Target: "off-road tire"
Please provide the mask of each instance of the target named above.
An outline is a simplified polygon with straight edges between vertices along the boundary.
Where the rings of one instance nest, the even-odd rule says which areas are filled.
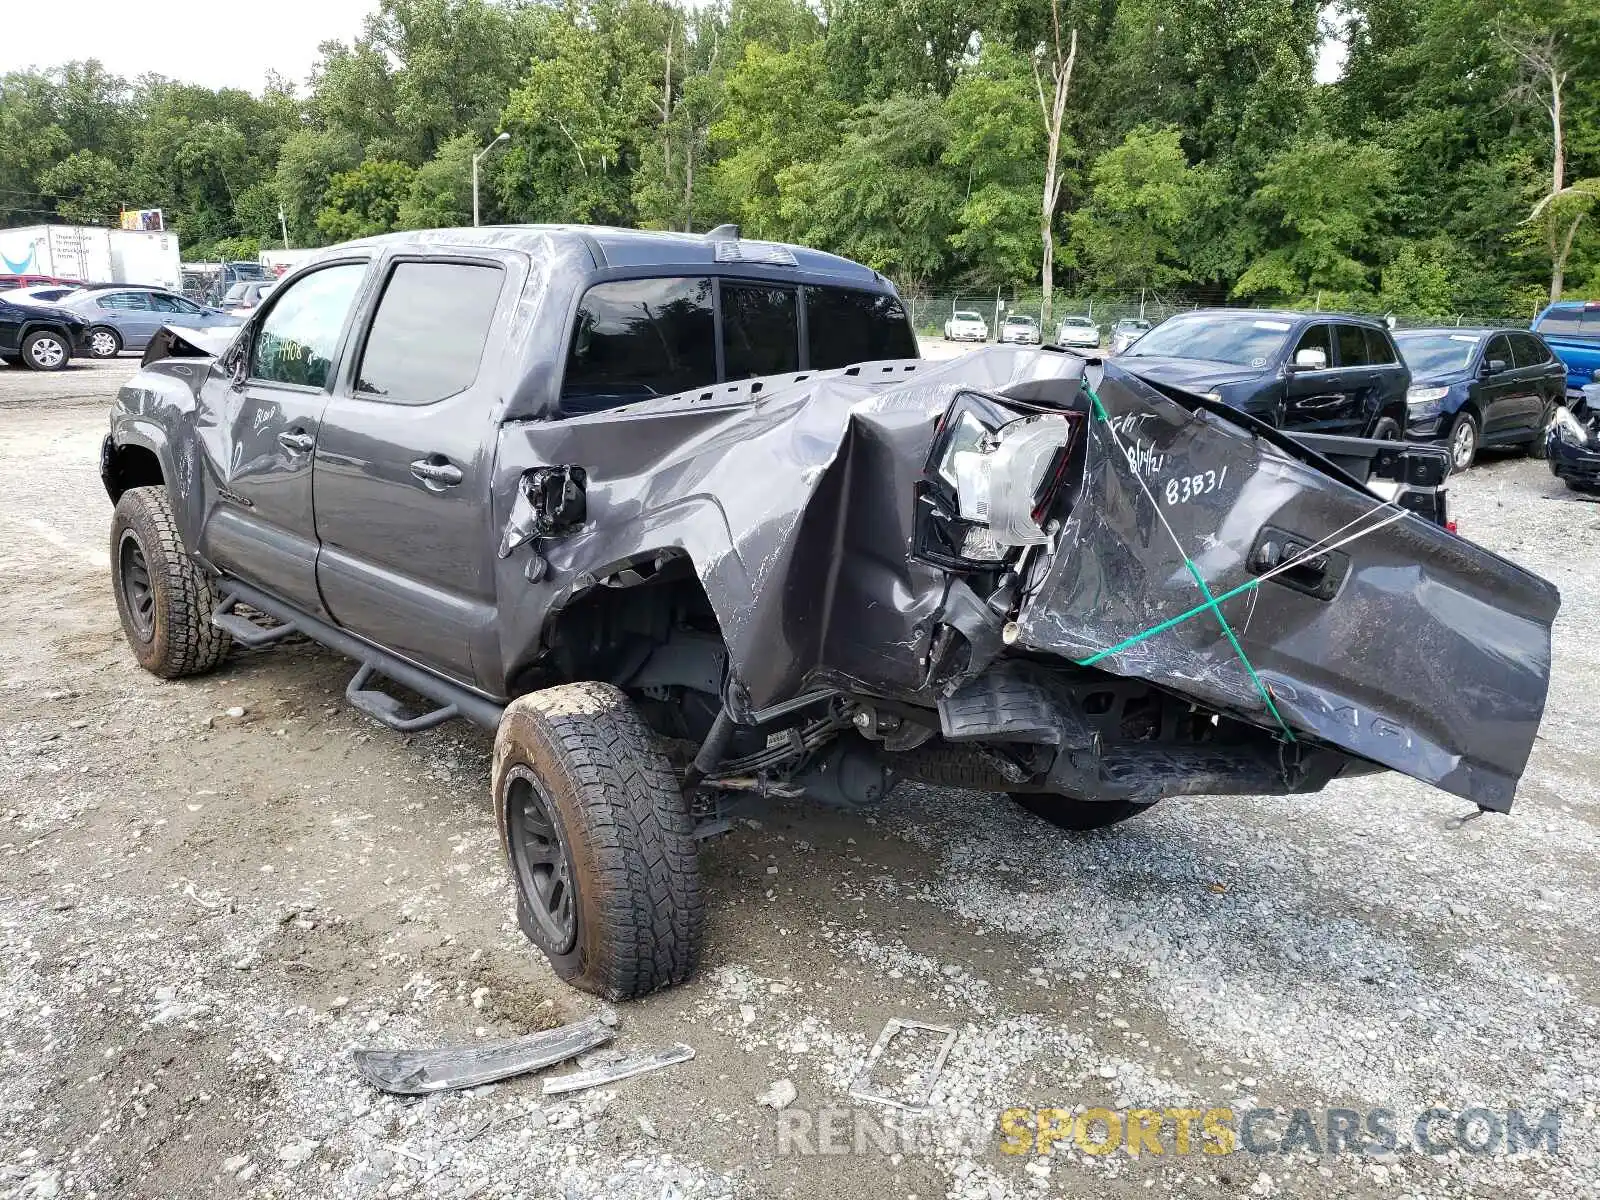
[[[577,932],[569,949],[551,948],[532,918],[528,897],[518,883],[519,920],[525,934],[543,950],[557,974],[575,987],[614,1000],[632,999],[691,978],[698,960],[704,911],[690,811],[670,765],[626,694],[611,684],[583,682],[553,687],[517,698],[505,711],[495,739],[492,784],[497,824],[515,880],[517,871],[508,810],[515,787],[536,787],[545,810],[553,817],[568,857]]]
[[[124,633],[139,665],[157,676],[169,679],[201,674],[213,670],[226,657],[232,641],[227,633],[211,624],[217,598],[211,582],[185,551],[164,486],[146,486],[126,490],[116,505],[111,528],[110,543],[113,590]],[[130,540],[137,545],[148,575],[149,616],[141,617],[124,573],[124,557]]]
[[[1011,797],[1017,804],[1039,818],[1061,829],[1077,832],[1089,831],[1107,827],[1139,815],[1154,806],[1126,801],[1090,801],[1049,793],[1034,793],[1012,792]]]
[[[70,362],[72,354],[70,343],[61,335],[51,330],[36,330],[25,337],[21,346],[21,362],[30,370],[51,372],[65,369]]]

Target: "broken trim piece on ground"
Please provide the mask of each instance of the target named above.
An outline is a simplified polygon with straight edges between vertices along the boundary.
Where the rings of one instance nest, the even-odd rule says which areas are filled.
[[[579,1022],[508,1041],[479,1046],[410,1050],[357,1049],[352,1055],[358,1074],[371,1085],[391,1094],[416,1095],[475,1087],[535,1071],[572,1058],[609,1041],[614,1033],[596,1016]]]

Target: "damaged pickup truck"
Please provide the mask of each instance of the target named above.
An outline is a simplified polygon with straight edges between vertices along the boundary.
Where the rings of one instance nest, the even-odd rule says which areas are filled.
[[[565,980],[616,999],[684,980],[695,969],[702,914],[695,842],[725,827],[730,803],[801,795],[832,805],[873,806],[905,778],[1001,792],[1063,829],[1105,827],[1172,795],[1312,793],[1333,780],[1396,769],[1493,811],[1509,810],[1546,701],[1556,588],[1445,529],[1443,451],[1401,443],[1287,436],[1231,409],[1059,348],[992,347],[940,365],[922,362],[894,289],[871,270],[816,251],[744,240],[729,226],[698,236],[554,226],[402,234],[335,247],[288,278],[234,337],[167,329],[117,397],[101,468],[113,502],[112,583],[125,634],[141,666],[167,678],[207,672],[229,652],[301,633],[356,661],[349,702],[393,730],[418,731],[459,716],[494,730],[493,800],[524,930]]]

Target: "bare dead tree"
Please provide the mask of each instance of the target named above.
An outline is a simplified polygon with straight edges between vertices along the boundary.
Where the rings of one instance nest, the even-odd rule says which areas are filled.
[[[1569,75],[1561,42],[1553,32],[1523,40],[1501,34],[1501,39],[1518,61],[1523,75],[1513,94],[1537,103],[1547,111],[1552,127],[1551,183],[1548,192],[1536,202],[1525,224],[1545,219],[1551,263],[1550,300],[1558,300],[1564,289],[1565,266],[1579,227],[1588,211],[1588,204],[1575,208],[1556,204],[1562,197],[1600,197],[1600,180],[1590,179],[1567,185],[1563,108],[1564,91]]]
[[[1064,55],[1058,0],[1052,0],[1053,35],[1051,46],[1039,46],[1033,61],[1037,95],[1047,134],[1046,168],[1041,203],[1042,266],[1041,271],[1042,293],[1041,328],[1048,326],[1051,314],[1054,247],[1053,222],[1059,199],[1062,183],[1059,161],[1061,130],[1076,57],[1077,35],[1075,26],[1070,31],[1069,44]],[[1053,89],[1047,99],[1041,60],[1047,66]]]

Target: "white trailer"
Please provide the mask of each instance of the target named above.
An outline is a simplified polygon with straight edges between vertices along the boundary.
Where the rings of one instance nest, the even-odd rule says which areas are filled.
[[[58,225],[42,225],[0,231],[0,273],[22,275],[42,275],[85,281],[114,281],[110,231],[104,228]]]
[[[172,233],[108,229],[112,262],[111,282],[157,286],[177,291],[181,290],[183,281],[179,239]]]
[[[63,225],[41,225],[0,231],[0,274],[44,275],[73,280],[138,284],[178,289],[182,283],[179,243],[175,234]]]

